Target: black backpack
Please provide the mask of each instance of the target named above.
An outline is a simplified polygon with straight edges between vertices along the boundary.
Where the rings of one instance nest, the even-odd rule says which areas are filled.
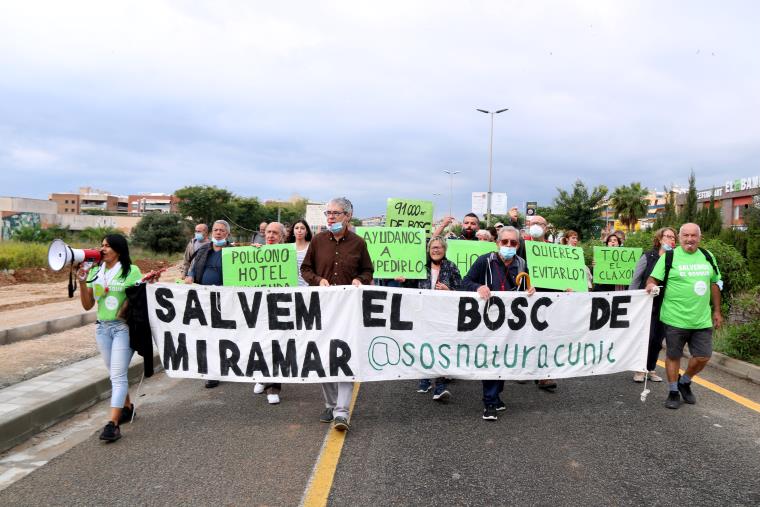
[[[665,253],[665,266],[664,277],[662,281],[662,289],[660,293],[663,297],[665,291],[669,273],[672,267],[674,255],[674,250],[670,250]],[[718,273],[718,270],[713,260],[712,254],[707,250],[699,246],[698,249],[704,256],[707,260],[713,270],[713,272]]]

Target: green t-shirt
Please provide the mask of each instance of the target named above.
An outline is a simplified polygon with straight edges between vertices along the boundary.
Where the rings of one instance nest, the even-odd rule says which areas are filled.
[[[711,292],[711,283],[717,283],[721,278],[719,270],[715,272],[703,254],[698,250],[690,255],[679,246],[674,250],[672,267],[669,273],[664,297],[660,313],[660,320],[666,324],[683,329],[702,329],[712,327],[710,306]],[[663,281],[665,270],[665,255],[661,255],[651,274],[652,278]],[[716,267],[715,257],[710,253]]]
[[[93,289],[93,294],[97,304],[97,319],[103,321],[111,321],[116,320],[120,309],[126,299],[126,295],[125,291],[126,287],[133,285],[143,277],[137,265],[132,264],[129,274],[124,278],[121,277],[121,264],[117,263],[112,269],[106,271],[104,266],[98,266],[89,273],[87,287]]]

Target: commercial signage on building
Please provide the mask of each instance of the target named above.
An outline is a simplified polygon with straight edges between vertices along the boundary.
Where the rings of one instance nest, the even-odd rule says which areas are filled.
[[[736,179],[732,181],[727,181],[725,185],[725,192],[734,192],[748,190],[758,188],[760,187],[760,176],[754,176],[756,177],[744,178]]]

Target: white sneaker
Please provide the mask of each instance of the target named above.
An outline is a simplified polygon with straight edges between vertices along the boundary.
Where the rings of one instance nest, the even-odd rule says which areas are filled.
[[[271,394],[267,395],[267,400],[269,404],[279,404],[280,402],[280,398],[278,394]]]
[[[654,371],[650,371],[652,372],[649,372],[649,381],[654,382],[663,382],[663,379],[659,376]]]
[[[633,381],[639,383],[643,383],[645,379],[646,373],[644,372],[635,372],[633,377]]]
[[[259,394],[263,393],[265,389],[265,385],[261,383],[256,383],[254,387],[253,392],[255,394]]]

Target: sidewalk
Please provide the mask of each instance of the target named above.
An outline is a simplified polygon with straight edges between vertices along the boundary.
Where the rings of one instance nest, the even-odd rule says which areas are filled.
[[[76,413],[110,396],[111,390],[109,376],[101,357],[97,356],[56,370],[0,390],[0,452],[7,450],[42,430],[71,415]],[[138,382],[143,372],[143,362],[141,357],[135,355],[129,369],[130,383]],[[161,370],[160,362],[156,354],[154,361],[156,372]]]

